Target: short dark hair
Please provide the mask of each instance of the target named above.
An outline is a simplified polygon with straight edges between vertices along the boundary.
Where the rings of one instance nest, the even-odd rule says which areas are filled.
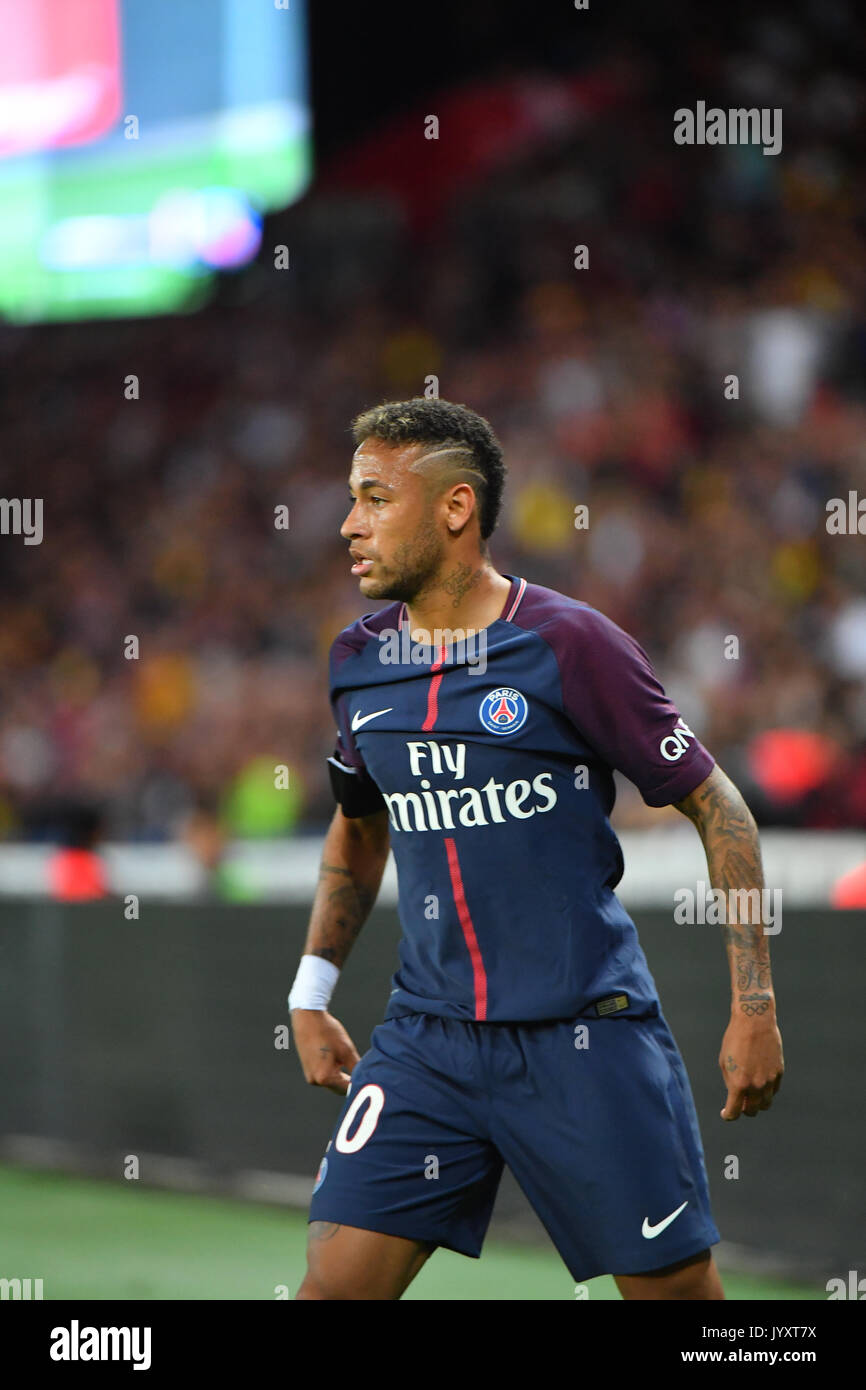
[[[359,414],[351,425],[356,448],[370,436],[390,445],[409,444],[429,445],[453,451],[455,468],[473,473],[472,483],[479,497],[479,519],[481,539],[486,541],[497,525],[507,471],[499,441],[485,418],[463,405],[439,399],[415,398],[406,401],[384,402]]]

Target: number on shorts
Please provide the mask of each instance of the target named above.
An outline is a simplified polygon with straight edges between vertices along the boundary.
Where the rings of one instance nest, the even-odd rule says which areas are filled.
[[[385,1101],[384,1090],[377,1084],[369,1083],[360,1090],[346,1113],[335,1139],[335,1146],[338,1151],[344,1153],[354,1153],[362,1148],[374,1132]],[[351,1139],[346,1136],[358,1112],[368,1102],[366,1111],[355,1133]]]

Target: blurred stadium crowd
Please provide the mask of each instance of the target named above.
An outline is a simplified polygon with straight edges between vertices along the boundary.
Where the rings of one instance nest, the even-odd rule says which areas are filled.
[[[783,154],[766,158],[757,147],[677,148],[672,138],[675,95],[651,59],[622,54],[606,70],[616,111],[558,117],[559,87],[536,76],[522,85],[527,105],[552,111],[538,133],[425,219],[422,193],[368,195],[328,178],[295,208],[268,223],[258,263],[223,281],[216,303],[199,314],[169,320],[1,329],[3,496],[44,498],[43,544],[0,537],[0,837],[41,840],[55,828],[58,797],[98,802],[110,839],[168,839],[194,807],[210,809],[233,835],[277,835],[322,828],[333,808],[324,761],[335,739],[327,695],[327,648],[338,630],[365,610],[339,529],[347,511],[351,416],[376,401],[424,394],[426,380],[490,418],[510,466],[503,517],[490,547],[495,567],[588,601],[638,637],[691,726],[742,788],[762,824],[851,827],[866,822],[866,613],[862,536],[827,532],[827,501],[866,487],[866,190],[862,178],[863,82],[843,71],[826,72],[781,31],[770,60],[760,44],[728,73],[693,72],[695,93],[729,104],[785,107]],[[617,824],[658,819],[624,783]],[[289,792],[273,789],[274,765],[289,766]],[[290,269],[275,270],[273,246],[290,247]],[[289,529],[274,528],[277,506],[289,507]],[[576,506],[589,506],[589,528],[575,528]],[[574,268],[578,244],[588,246],[589,269]],[[457,138],[442,125],[436,158]],[[128,375],[139,378],[139,399],[124,396]],[[138,659],[126,659],[128,637],[138,638]]]

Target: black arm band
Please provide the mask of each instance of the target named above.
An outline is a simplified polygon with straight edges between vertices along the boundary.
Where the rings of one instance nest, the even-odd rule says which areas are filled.
[[[327,762],[332,791],[346,818],[354,818],[373,814],[387,808],[381,792],[367,772],[349,768],[334,757],[328,757]]]

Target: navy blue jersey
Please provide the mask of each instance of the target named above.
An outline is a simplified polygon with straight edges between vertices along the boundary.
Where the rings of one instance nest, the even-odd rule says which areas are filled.
[[[614,768],[633,780],[649,806],[664,806],[685,797],[707,777],[715,764],[665,694],[642,647],[613,622],[581,601],[510,575],[511,589],[501,616],[472,642],[455,640],[435,650],[410,641],[406,606],[399,601],[359,618],[336,637],[330,653],[330,696],[339,734],[333,758],[357,782],[365,809],[386,808],[399,883],[399,913],[403,935],[386,1018],[417,1012],[477,1021],[516,1022],[570,1018],[591,1007],[639,1016],[658,1009],[657,995],[633,922],[613,891],[623,874],[622,850],[608,820],[614,801]]]

